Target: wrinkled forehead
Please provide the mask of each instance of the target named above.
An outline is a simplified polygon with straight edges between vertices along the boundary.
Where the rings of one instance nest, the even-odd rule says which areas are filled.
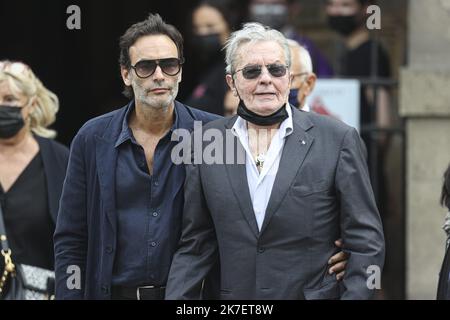
[[[235,55],[236,67],[239,68],[251,64],[262,64],[278,63],[287,64],[285,54],[283,47],[277,42],[272,40],[267,41],[265,40],[263,41],[252,41],[241,44],[237,49]]]

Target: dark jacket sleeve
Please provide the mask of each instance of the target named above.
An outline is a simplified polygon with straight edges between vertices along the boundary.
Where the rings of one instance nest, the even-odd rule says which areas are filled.
[[[66,176],[63,187],[55,234],[54,235],[55,261],[56,291],[56,299],[82,299],[84,295],[84,277],[86,266],[87,240],[86,179],[86,172],[84,156],[85,152],[85,138],[79,133],[74,139],[71,148]]]
[[[174,256],[170,271],[166,292],[166,299],[172,300],[177,299],[187,299],[192,300],[201,298],[201,294],[203,282],[214,266],[217,261],[218,253],[216,236],[212,219],[204,196],[200,173],[200,169],[198,165],[187,165],[185,187],[185,200],[182,224],[182,234],[178,249]]]
[[[350,254],[344,278],[342,283],[343,287],[342,299],[369,299],[373,297],[377,283],[380,278],[384,263],[385,249],[383,230],[381,221],[375,201],[364,156],[363,149],[359,136],[355,129],[351,128],[347,132],[342,143],[335,181],[337,191],[340,199],[341,215],[341,229],[344,246],[344,251]]]

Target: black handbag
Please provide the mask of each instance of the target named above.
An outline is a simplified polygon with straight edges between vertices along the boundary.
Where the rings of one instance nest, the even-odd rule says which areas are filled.
[[[0,232],[1,252],[4,262],[4,268],[0,280],[0,300],[54,300],[55,277],[53,271],[33,266],[22,264],[14,264],[12,260],[12,252],[8,244],[2,209],[0,204]]]

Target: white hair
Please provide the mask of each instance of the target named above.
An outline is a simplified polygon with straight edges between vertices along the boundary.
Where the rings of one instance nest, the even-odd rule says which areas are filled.
[[[301,72],[306,72],[309,74],[313,73],[313,66],[311,57],[309,52],[305,47],[301,45],[296,41],[289,39],[288,41],[288,45],[292,48],[294,48],[298,49],[299,55],[298,60],[299,58],[299,63],[301,68]],[[298,57],[293,57],[294,60]]]
[[[259,23],[253,22],[244,24],[243,29],[233,32],[227,41],[224,48],[226,51],[226,70],[227,74],[234,74],[236,63],[236,54],[241,45],[252,42],[267,41],[276,41],[283,49],[287,66],[290,68],[291,64],[291,55],[287,40],[281,32],[264,26]]]

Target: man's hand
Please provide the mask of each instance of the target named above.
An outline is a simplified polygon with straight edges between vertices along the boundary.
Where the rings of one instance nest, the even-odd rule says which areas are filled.
[[[338,253],[331,257],[328,263],[330,265],[329,272],[331,274],[336,274],[336,279],[339,281],[343,279],[345,272],[346,265],[348,260],[348,254],[342,251],[338,252]],[[343,247],[342,239],[338,239],[340,240],[335,241],[335,245],[339,248]]]

